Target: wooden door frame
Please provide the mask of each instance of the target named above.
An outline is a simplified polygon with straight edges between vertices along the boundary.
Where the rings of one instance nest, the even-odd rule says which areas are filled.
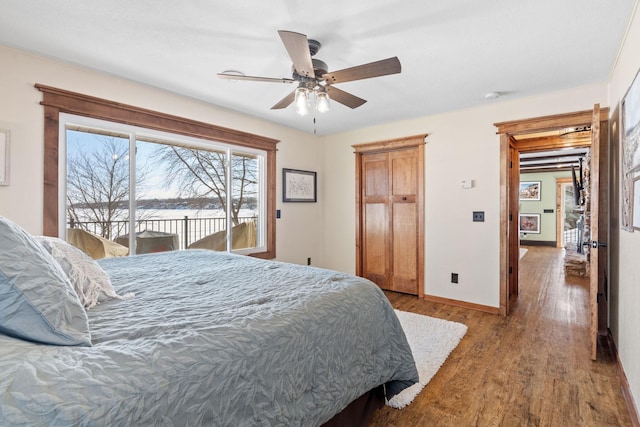
[[[411,136],[374,142],[352,145],[355,153],[356,183],[356,275],[361,276],[363,271],[362,260],[362,239],[362,196],[361,198],[362,172],[361,163],[363,155],[375,153],[381,153],[412,148],[418,148],[418,154],[417,175],[418,181],[417,196],[418,222],[417,226],[418,234],[418,251],[417,255],[418,269],[417,277],[418,283],[418,298],[424,298],[424,147],[428,133]]]
[[[574,145],[559,138],[532,138],[521,141],[516,140],[516,136],[557,130],[569,127],[590,126],[592,122],[593,110],[586,110],[577,112],[504,122],[494,123],[500,136],[500,279],[500,314],[505,316],[509,314],[510,310],[510,288],[517,294],[518,285],[517,268],[518,256],[513,254],[518,250],[519,238],[517,216],[519,201],[512,195],[519,182],[519,178],[512,173],[511,150],[515,150],[518,154],[522,152],[541,151],[561,148],[578,147],[584,145]],[[608,108],[600,108],[600,122],[608,123]],[[607,125],[600,127],[606,129]]]

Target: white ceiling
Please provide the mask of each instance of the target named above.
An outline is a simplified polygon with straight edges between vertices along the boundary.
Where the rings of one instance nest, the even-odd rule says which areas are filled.
[[[291,77],[291,62],[276,30],[297,31],[323,43],[316,57],[328,63],[330,72],[394,56],[400,58],[402,74],[344,83],[335,86],[369,101],[354,111],[334,102],[330,112],[316,115],[316,134],[332,133],[495,102],[484,98],[487,92],[500,92],[501,100],[607,81],[637,0],[483,0],[411,1],[373,0],[327,0],[312,3],[292,0],[186,1],[150,0],[67,0],[60,2],[48,0],[0,0],[0,44],[23,49],[144,83],[308,132],[314,132],[313,116],[297,117],[292,106],[283,110],[269,109],[293,89],[291,85],[248,81],[234,82],[217,78],[216,73],[234,69],[250,76]]]

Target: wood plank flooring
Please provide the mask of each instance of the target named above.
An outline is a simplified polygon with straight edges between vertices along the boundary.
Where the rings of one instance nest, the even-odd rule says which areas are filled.
[[[624,403],[615,361],[605,345],[599,347],[597,362],[590,361],[588,305],[588,283],[587,279],[565,278],[562,265],[563,250],[547,247],[530,247],[520,264],[520,295],[511,316],[505,317],[429,302],[404,294],[386,293],[395,308],[463,323],[468,326],[468,332],[439,371],[411,405],[401,410],[384,407],[375,414],[369,426],[378,427],[467,426],[631,426],[631,420]]]

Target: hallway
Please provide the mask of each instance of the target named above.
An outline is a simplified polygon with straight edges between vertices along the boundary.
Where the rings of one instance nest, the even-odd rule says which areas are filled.
[[[394,293],[386,293],[395,308],[464,323],[469,327],[467,334],[436,375],[411,405],[401,411],[385,407],[376,413],[370,425],[382,427],[457,426],[631,426],[631,421],[623,399],[616,363],[606,346],[599,348],[597,362],[591,362],[590,355],[588,296],[588,279],[565,278],[563,270],[563,250],[554,248],[530,246],[520,263],[520,296],[509,318],[425,301],[412,296]]]

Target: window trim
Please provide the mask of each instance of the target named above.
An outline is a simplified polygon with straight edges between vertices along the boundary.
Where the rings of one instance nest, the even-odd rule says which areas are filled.
[[[185,118],[69,91],[40,84],[35,84],[36,88],[44,94],[40,103],[44,108],[44,172],[43,195],[43,231],[45,235],[57,237],[59,232],[58,193],[59,186],[58,169],[60,113],[66,113],[194,137],[219,142],[223,142],[239,146],[264,150],[266,154],[266,243],[266,251],[253,253],[250,256],[272,259],[276,256],[275,242],[276,160],[276,145],[279,141],[274,139]]]

